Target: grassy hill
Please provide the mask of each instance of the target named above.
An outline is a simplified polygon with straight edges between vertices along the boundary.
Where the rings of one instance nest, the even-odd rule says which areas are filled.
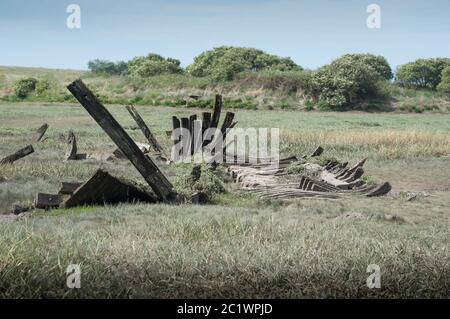
[[[5,67],[0,67],[0,99],[12,102],[19,101],[14,95],[15,84],[18,80],[31,77],[44,82],[48,89],[40,93],[34,92],[23,100],[30,102],[75,102],[73,98],[65,88],[68,83],[80,77],[95,91],[103,102],[107,104],[126,104],[183,107],[211,107],[214,93],[221,93],[225,99],[225,107],[229,108],[248,109],[312,110],[311,102],[306,97],[303,89],[304,81],[304,74],[297,72],[274,73],[266,72],[241,74],[235,80],[227,82],[214,82],[206,78],[197,78],[186,75],[162,75],[143,79],[123,76],[107,76],[95,75],[87,71],[37,68]],[[450,112],[450,100],[441,94],[433,91],[401,88],[394,84],[389,84],[385,89],[391,98],[363,101],[354,107],[359,110],[374,111],[417,112],[415,113],[430,112],[445,113]],[[189,97],[198,95],[199,99],[193,99]]]

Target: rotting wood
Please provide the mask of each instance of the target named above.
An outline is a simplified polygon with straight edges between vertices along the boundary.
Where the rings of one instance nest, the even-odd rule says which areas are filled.
[[[72,195],[76,189],[77,189],[84,183],[72,182],[63,182],[60,184],[62,184],[59,194],[66,195]]]
[[[209,112],[202,112],[202,133],[203,133],[210,127],[211,121],[211,113]]]
[[[122,127],[110,113],[100,102],[96,96],[85,86],[81,79],[79,79],[68,85],[68,89],[107,134],[127,157],[144,178],[161,201],[170,202],[176,201],[177,197],[172,185],[153,162],[150,158],[145,156],[139,149],[135,143]]]
[[[72,195],[61,203],[61,207],[71,207],[85,205],[93,205],[114,204],[122,202],[133,202],[137,201],[154,203],[158,200],[155,197],[132,184],[111,175],[106,171],[99,169],[89,180],[78,187],[73,191]]]
[[[69,131],[68,136],[67,144],[68,144],[66,155],[66,160],[76,160],[77,158],[77,144],[75,135],[73,131]]]
[[[386,182],[382,184],[374,189],[370,192],[365,195],[368,197],[376,197],[384,195],[391,191],[392,187],[389,182]]]
[[[75,135],[73,131],[69,131],[68,138],[68,144],[66,154],[66,160],[86,160],[87,158],[87,154],[85,153],[78,154],[77,144]]]
[[[189,129],[191,141],[191,155],[195,155],[193,154],[197,151],[196,149],[196,145],[195,143],[198,139],[198,135],[201,134],[201,130],[198,130],[196,133],[195,127],[195,123],[197,120],[197,116],[198,115],[194,114],[189,117]]]
[[[31,139],[32,144],[33,143],[37,143],[40,141],[41,141],[49,126],[47,123],[45,123],[40,127],[38,129],[33,135]]]
[[[215,128],[217,128],[221,114],[222,105],[223,105],[222,97],[220,94],[216,94],[215,96],[215,100],[213,113],[210,125],[210,127]]]
[[[317,157],[320,156],[323,152],[324,151],[323,147],[319,146],[315,149],[315,151],[309,156],[313,157]]]
[[[126,108],[137,124],[141,130],[143,134],[149,142],[154,151],[164,154],[164,150],[158,142],[157,140],[143,119],[137,111],[132,105],[127,105]]]
[[[37,201],[36,199],[35,207],[41,209],[45,209],[58,208],[62,202],[64,198],[63,195],[57,194],[53,194],[39,193],[37,196]]]
[[[0,159],[0,164],[10,164],[34,152],[34,149],[32,145],[29,145],[25,147],[8,156],[7,156],[1,160]]]

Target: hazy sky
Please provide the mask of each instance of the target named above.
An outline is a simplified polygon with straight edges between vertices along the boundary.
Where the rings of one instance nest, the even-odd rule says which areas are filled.
[[[15,0],[0,0],[0,65],[32,66],[41,67],[86,69],[88,60],[98,58],[113,60],[128,60],[135,56],[153,52],[179,59],[185,65],[191,63],[194,56],[207,49],[223,45],[254,47],[282,56],[288,56],[305,68],[316,68],[345,53],[366,52],[384,55],[394,67],[420,57],[450,56],[450,1],[446,0],[317,0],[313,1],[223,0],[169,0],[165,1],[149,0],[37,0],[33,1]],[[381,6],[381,29],[369,29],[366,24],[367,15],[366,8],[371,2]],[[69,29],[66,25],[67,14],[66,9],[71,2],[81,6],[81,29]]]

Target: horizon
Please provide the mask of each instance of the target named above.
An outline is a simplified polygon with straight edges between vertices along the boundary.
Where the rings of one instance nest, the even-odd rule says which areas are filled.
[[[290,58],[304,69],[315,69],[346,53],[368,53],[384,56],[394,70],[400,65],[421,58],[447,57],[450,50],[450,24],[447,14],[450,10],[450,2],[441,0],[427,2],[401,0],[393,2],[385,0],[375,1],[365,1],[349,0],[344,4],[326,0],[313,2],[285,0],[276,2],[265,0],[226,1],[222,0],[209,1],[203,0],[184,2],[179,0],[165,1],[158,0],[148,1],[136,0],[127,2],[74,0],[65,2],[49,0],[29,4],[24,1],[3,0],[0,6],[0,34],[8,48],[0,53],[0,64],[4,66],[80,70],[87,70],[88,60],[130,61],[133,57],[155,53],[180,60],[183,67],[188,66],[199,53],[222,45],[248,47],[260,49],[268,53]],[[380,6],[381,28],[368,28],[367,20],[371,13],[366,10],[372,2]],[[80,6],[80,28],[68,29],[67,20],[72,13],[66,9],[72,2]]]

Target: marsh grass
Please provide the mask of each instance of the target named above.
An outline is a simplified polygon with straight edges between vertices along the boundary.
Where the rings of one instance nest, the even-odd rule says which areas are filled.
[[[0,298],[63,298],[100,297],[104,298],[177,297],[253,297],[272,298],[367,297],[371,298],[394,297],[450,297],[450,256],[448,243],[450,224],[450,122],[447,116],[432,114],[392,114],[289,112],[263,111],[238,111],[239,127],[281,127],[282,156],[310,154],[320,143],[325,149],[324,155],[353,163],[367,156],[366,173],[373,182],[390,181],[394,189],[388,197],[370,199],[358,196],[335,201],[309,200],[263,202],[222,179],[226,192],[217,194],[211,206],[182,205],[178,206],[133,204],[99,207],[84,207],[37,212],[31,217],[8,222],[0,219]],[[0,212],[5,212],[16,202],[31,203],[38,192],[56,193],[62,181],[84,181],[99,167],[144,185],[143,179],[127,161],[108,162],[93,160],[78,162],[63,162],[68,130],[74,129],[82,152],[111,152],[115,146],[82,108],[69,104],[43,104],[9,103],[0,105],[0,157],[28,143],[33,131],[45,121],[50,125],[45,141],[36,145],[35,153],[13,164],[0,166]],[[165,148],[169,149],[172,143],[164,132],[170,128],[172,115],[183,116],[201,109],[138,107],[139,111]],[[146,141],[125,109],[118,106],[107,107],[134,139],[141,142]],[[74,262],[82,266],[82,289],[66,289],[66,267]],[[379,264],[382,271],[382,289],[370,290],[366,285],[368,264]],[[157,163],[171,181],[190,173],[191,166],[168,166]],[[418,194],[412,201],[408,194],[413,191]]]

